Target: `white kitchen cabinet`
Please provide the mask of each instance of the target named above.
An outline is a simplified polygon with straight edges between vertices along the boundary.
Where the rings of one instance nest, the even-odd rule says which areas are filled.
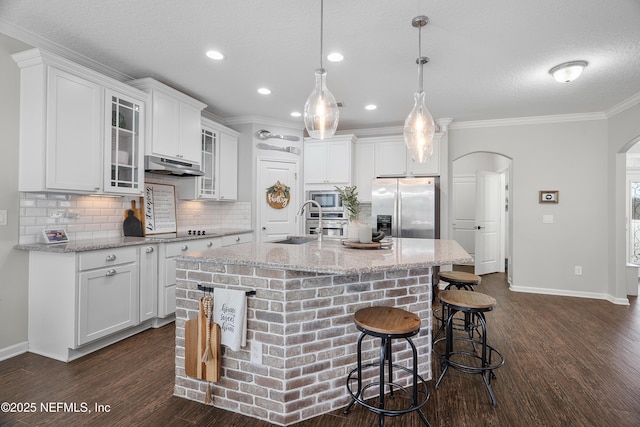
[[[218,237],[164,243],[160,245],[159,268],[160,277],[158,283],[158,317],[163,318],[174,314],[176,307],[176,257],[191,252],[197,252],[221,247],[223,241]]]
[[[201,170],[205,175],[191,178],[184,178],[178,181],[178,198],[188,200],[200,199],[207,200],[232,201],[237,200],[238,176],[238,133],[203,117],[201,129]]]
[[[432,157],[426,162],[422,164],[414,162],[404,143],[402,136],[397,137],[383,138],[370,138],[376,140],[375,145],[375,176],[380,177],[403,176],[431,176],[439,174],[439,138],[434,138],[434,151]]]
[[[375,176],[375,145],[372,143],[357,143],[355,149],[355,174],[354,184],[357,188],[360,202],[370,203],[372,199],[372,182]]]
[[[151,78],[144,78],[127,82],[132,86],[140,89],[150,94],[150,106],[146,113],[148,139],[146,139],[145,154],[167,158],[195,165],[200,165],[201,153],[201,113],[206,105],[174,89]]]
[[[105,141],[104,188],[105,193],[134,194],[142,194],[144,182],[144,126],[142,126],[144,118],[144,103],[136,99],[107,89],[106,94],[106,101],[107,105],[105,109],[107,115],[105,119],[107,140]]]
[[[139,271],[140,275],[139,284],[139,318],[140,322],[157,317],[158,309],[158,245],[145,245],[138,248],[139,254]]]
[[[353,170],[352,166],[353,156],[353,147],[355,140],[355,135],[345,135],[341,136],[337,136],[327,140],[319,141],[307,137],[304,142],[304,181],[306,190],[312,189],[331,188],[337,186],[351,185],[353,178]]]
[[[81,252],[63,252],[31,251],[29,255],[29,299],[28,328],[29,350],[34,353],[64,361],[69,361],[150,327],[150,324],[141,325],[139,315],[139,280],[138,247],[122,247],[118,248]]]
[[[37,191],[102,194],[108,192],[120,194],[136,192],[117,185],[110,188],[111,168],[111,152],[105,142],[112,139],[111,119],[112,115],[111,96],[126,97],[142,108],[147,95],[129,86],[41,49],[32,49],[12,56],[20,68],[21,77],[20,102],[19,191]],[[131,150],[131,159],[137,159],[143,152],[141,146],[137,156]]]
[[[81,272],[78,277],[79,282],[78,289],[79,306],[78,317],[78,345],[82,345],[132,326],[138,323],[138,272],[136,263],[119,265]]]
[[[237,200],[238,188],[238,134],[225,131],[221,131],[218,175],[217,181],[219,185],[218,198],[222,201],[233,201]]]
[[[228,235],[222,237],[222,247],[252,242],[253,240],[253,233],[242,233],[244,234]]]

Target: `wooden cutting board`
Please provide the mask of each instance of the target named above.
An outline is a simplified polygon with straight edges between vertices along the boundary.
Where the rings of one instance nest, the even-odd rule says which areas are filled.
[[[219,325],[214,323],[210,324],[210,344],[212,356],[211,360],[202,363],[202,357],[206,348],[206,334],[207,320],[203,308],[202,299],[200,300],[198,317],[196,319],[188,320],[185,325],[185,372],[187,376],[194,378],[211,382],[216,382],[219,380],[221,371],[221,334]]]
[[[144,236],[144,216],[143,209],[136,207],[136,201],[132,199],[131,204],[131,208],[124,211],[124,216],[123,231],[125,236],[136,236],[140,237]],[[142,198],[140,198],[140,202],[142,205]]]

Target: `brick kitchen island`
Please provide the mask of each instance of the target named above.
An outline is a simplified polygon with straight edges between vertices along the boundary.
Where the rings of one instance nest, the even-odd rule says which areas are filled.
[[[351,401],[345,386],[347,374],[356,364],[356,345],[359,334],[353,323],[353,313],[359,309],[373,305],[395,306],[416,313],[422,320],[421,333],[413,339],[420,355],[419,372],[425,379],[431,379],[431,291],[433,266],[470,262],[472,258],[453,240],[395,239],[390,249],[354,249],[345,247],[337,240],[313,241],[298,245],[271,243],[250,243],[184,255],[177,261],[176,362],[175,395],[204,403],[206,391],[211,388],[211,405],[285,426],[344,407]],[[226,288],[257,292],[248,298],[247,346],[236,352],[223,346],[222,375],[217,383],[209,383],[185,376],[184,324],[197,316],[199,298],[204,295],[197,285],[214,288]],[[394,347],[394,363],[406,364],[411,354],[401,349],[407,344],[399,341]],[[363,343],[363,352],[372,359],[378,356],[378,345],[369,340]],[[397,381],[408,385],[406,373],[399,371]]]

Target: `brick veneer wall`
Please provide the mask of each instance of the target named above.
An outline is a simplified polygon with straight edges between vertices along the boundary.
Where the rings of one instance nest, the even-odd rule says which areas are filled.
[[[348,372],[356,366],[356,345],[360,333],[353,324],[353,315],[358,309],[375,305],[395,306],[418,314],[422,321],[421,333],[412,339],[418,350],[420,374],[427,380],[431,378],[431,268],[348,275],[330,275],[296,271],[286,271],[240,266],[180,261],[176,264],[178,281],[176,320],[176,372],[175,395],[204,403],[208,383],[185,376],[184,366],[184,327],[186,320],[197,317],[198,300],[204,293],[196,289],[199,283],[211,286],[256,291],[256,295],[248,298],[248,317],[247,346],[236,352],[223,346],[222,376],[219,382],[211,384],[211,405],[282,425],[289,425],[345,406],[351,401],[345,386]],[[393,345],[394,362],[409,367],[411,353],[405,340],[397,340]],[[367,337],[363,343],[363,361],[375,359],[379,354],[379,341]],[[255,346],[262,346],[262,364],[251,363],[251,349]],[[395,369],[396,381],[408,386],[409,379],[404,371]]]

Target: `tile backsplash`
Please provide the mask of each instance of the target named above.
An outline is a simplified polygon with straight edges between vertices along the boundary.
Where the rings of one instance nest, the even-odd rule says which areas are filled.
[[[64,228],[71,240],[117,237],[121,237],[125,211],[131,207],[131,201],[135,200],[140,209],[140,198],[131,196],[113,197],[50,193],[20,193],[20,223],[19,244],[28,244],[40,242],[42,229],[59,227]],[[176,200],[176,221],[179,233],[190,229],[238,228],[245,229],[251,228],[251,202],[213,202]]]

